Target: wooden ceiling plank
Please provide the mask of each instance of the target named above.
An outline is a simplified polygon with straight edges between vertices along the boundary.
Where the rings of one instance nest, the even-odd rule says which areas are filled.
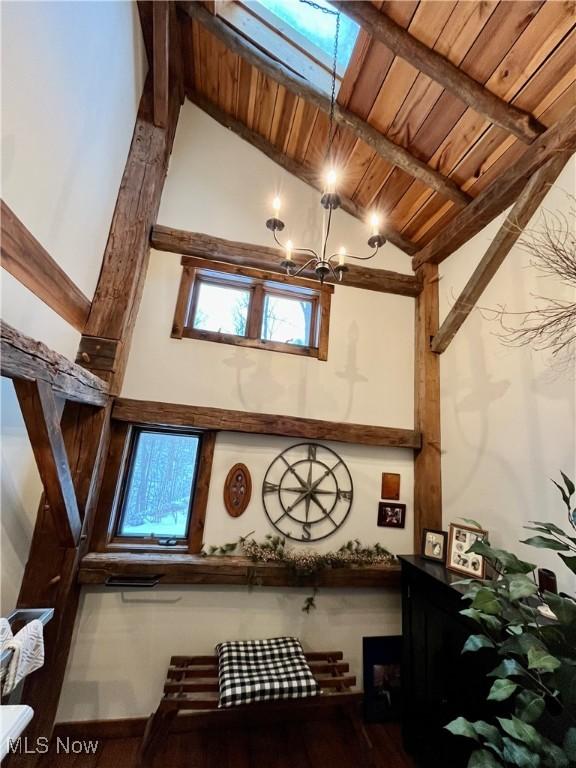
[[[314,170],[296,161],[280,150],[258,133],[249,129],[244,123],[234,118],[209,101],[201,94],[189,91],[188,98],[223,126],[229,129],[261,151],[268,157],[286,170],[317,190],[321,192],[321,180]],[[390,227],[384,226],[383,231],[387,239],[392,243],[408,254],[415,254],[416,247]],[[351,200],[341,196],[341,208],[361,221],[365,222],[365,212]]]
[[[239,57],[228,50],[225,46],[221,46],[218,59],[218,100],[224,109],[231,114],[235,114],[236,109],[239,73]]]
[[[19,219],[4,201],[0,199],[0,250],[2,258],[2,267],[76,329],[82,331],[89,315],[91,304],[89,300]]]
[[[472,110],[467,110],[429,161],[433,164],[441,163],[444,171],[451,174],[463,188],[469,190],[479,175],[483,160],[495,147],[505,143],[507,148],[514,142],[513,137],[496,126],[492,126],[482,134],[479,127],[481,118]],[[535,73],[514,98],[513,103],[526,107],[545,124],[549,124],[543,115],[548,105],[546,99],[551,103],[557,96],[552,96],[555,89],[560,93],[566,88],[565,79],[575,70],[574,49],[576,42],[576,30],[573,30],[562,42]],[[432,212],[429,203],[437,210],[443,206],[443,201],[433,201],[433,193],[421,187],[417,187],[413,184],[408,193],[408,198],[402,201],[395,213],[394,222],[398,229],[404,229],[414,220],[411,228],[404,230],[411,236],[420,229],[419,221],[429,223]],[[463,149],[462,142],[454,142],[454,136],[478,136],[476,144]]]
[[[413,269],[419,268],[423,263],[440,263],[510,205],[518,195],[519,189],[535,171],[555,155],[564,155],[567,159],[576,149],[576,107],[575,105],[553,126],[540,136],[523,155],[488,187],[463,211],[458,214],[452,226],[441,232],[413,258]]]
[[[532,176],[491,243],[489,247],[439,329],[432,340],[431,351],[442,354],[447,348],[459,329],[475,306],[510,251],[535,213],[566,164],[566,158],[562,155],[558,155],[547,162]]]
[[[482,137],[481,142],[471,149],[454,171],[455,176],[465,189],[473,188],[479,194],[513,163],[517,161],[526,151],[526,147],[501,129],[494,126]],[[572,69],[546,93],[538,106],[534,111],[545,125],[551,125],[562,117],[564,113],[576,103],[576,69]],[[409,226],[404,228],[404,233],[415,240],[422,239],[424,245],[437,235],[444,224],[448,223],[458,212],[440,198],[433,196]]]
[[[170,2],[154,2],[153,7],[153,66],[154,100],[154,124],[158,127],[165,128],[168,121],[169,97],[169,24]]]
[[[232,241],[200,233],[189,232],[157,225],[152,228],[151,241],[152,247],[158,250],[184,255],[183,264],[186,257],[197,257],[239,266],[250,267],[285,274],[282,264],[284,254],[283,249]],[[399,295],[412,296],[419,295],[420,283],[414,276],[395,272],[350,264],[344,285],[353,287],[392,293]],[[187,265],[194,266],[192,258]],[[311,276],[315,277],[312,269]]]
[[[339,0],[332,0],[334,5],[353,19],[380,41],[419,70],[438,82],[492,122],[511,132],[526,143],[530,143],[543,132],[544,128],[531,115],[508,104],[441,55],[432,50],[375,8],[372,3],[365,0],[357,0],[353,4]]]
[[[279,62],[273,60],[219,19],[212,16],[198,3],[190,2],[182,2],[178,5],[228,46],[231,50],[247,59],[263,73],[323,111],[328,113],[330,109],[330,100],[328,96],[290,71]],[[419,178],[447,197],[462,205],[467,204],[470,200],[469,196],[461,192],[455,184],[447,180],[426,164],[414,157],[403,148],[396,145],[360,118],[337,104],[334,116],[335,122],[355,132],[357,136],[370,145],[384,157],[417,178]]]

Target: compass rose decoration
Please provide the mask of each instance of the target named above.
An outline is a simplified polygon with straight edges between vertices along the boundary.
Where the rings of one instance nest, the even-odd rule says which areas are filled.
[[[344,522],[351,508],[353,497],[353,485],[351,475],[344,462],[333,450],[316,443],[299,443],[280,453],[267,470],[262,487],[263,504],[267,516],[274,527],[285,537],[295,541],[308,542],[321,540],[335,532]]]

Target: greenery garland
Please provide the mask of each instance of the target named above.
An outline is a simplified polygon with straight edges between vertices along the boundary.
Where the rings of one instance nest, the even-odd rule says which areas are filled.
[[[207,550],[202,549],[201,556],[224,556],[241,555],[255,562],[276,562],[284,564],[292,574],[296,586],[302,577],[316,577],[323,571],[335,568],[375,565],[391,565],[396,561],[395,556],[378,543],[371,546],[362,545],[358,539],[346,543],[337,550],[321,553],[312,550],[299,550],[291,548],[283,537],[268,534],[263,542],[258,542],[251,537],[252,532],[236,541],[219,546],[208,546]],[[318,586],[314,585],[313,594],[305,600],[302,610],[307,613],[316,608],[315,597],[318,592]]]

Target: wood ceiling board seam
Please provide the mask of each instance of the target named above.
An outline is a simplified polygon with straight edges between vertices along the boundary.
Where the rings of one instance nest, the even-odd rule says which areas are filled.
[[[490,126],[477,143],[470,148],[452,171],[463,188],[471,190],[493,164],[513,146],[517,140],[496,126]],[[576,77],[576,70],[573,66],[573,71],[568,71],[560,81],[556,82],[555,86],[545,94],[544,98],[532,111],[544,124],[548,124],[555,113],[548,111],[553,103],[564,94]],[[424,224],[418,223],[418,227],[423,227],[422,236],[438,221],[438,210],[448,210],[443,201],[435,200],[432,194],[426,203],[426,208],[419,211],[418,216],[424,219]],[[401,228],[404,233],[411,237],[416,237],[415,233],[419,231],[413,224],[417,221],[415,217],[409,225]],[[522,91],[536,87],[541,70],[540,69],[524,87]],[[468,173],[462,174],[461,168],[470,167],[470,162],[474,164]],[[476,154],[487,155],[480,164],[476,159]],[[480,145],[485,142],[489,142],[486,149]],[[576,39],[576,31],[570,34]],[[570,35],[566,42],[571,45]],[[520,93],[517,98],[521,97]],[[489,150],[492,145],[493,149]]]

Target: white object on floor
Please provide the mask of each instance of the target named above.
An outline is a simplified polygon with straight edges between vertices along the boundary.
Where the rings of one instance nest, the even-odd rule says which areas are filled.
[[[32,718],[34,713],[32,707],[25,705],[4,705],[0,707],[0,761],[4,758],[9,749],[10,741],[15,742],[24,730]]]
[[[23,678],[43,666],[44,657],[43,625],[40,620],[34,619],[27,624],[13,637],[6,640],[2,647],[2,651],[13,650],[2,684],[2,695],[9,695]]]

